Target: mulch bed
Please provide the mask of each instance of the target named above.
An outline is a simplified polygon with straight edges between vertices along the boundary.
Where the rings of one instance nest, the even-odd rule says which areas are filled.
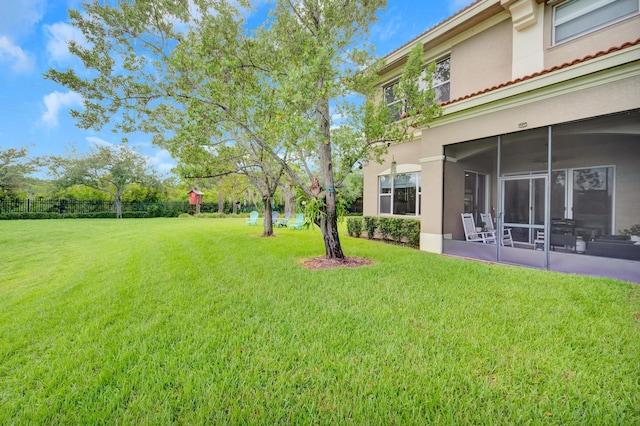
[[[345,259],[332,259],[325,256],[315,258],[303,260],[301,263],[306,268],[311,270],[340,268],[342,267],[353,268],[371,265],[375,263],[367,258],[345,257]]]

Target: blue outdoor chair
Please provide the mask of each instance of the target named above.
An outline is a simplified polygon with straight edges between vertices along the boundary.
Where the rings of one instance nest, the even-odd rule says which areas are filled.
[[[286,215],[281,219],[277,222],[276,226],[279,227],[285,227],[290,218],[291,214],[290,213],[286,213]]]
[[[257,211],[256,212],[255,210],[250,212],[250,217],[246,219],[246,225],[253,225],[257,226],[258,224],[258,219],[259,215]]]
[[[300,214],[296,214],[295,220],[294,222],[289,224],[288,226],[290,229],[294,229],[299,230],[305,225],[304,218],[304,214],[302,213],[298,213]]]

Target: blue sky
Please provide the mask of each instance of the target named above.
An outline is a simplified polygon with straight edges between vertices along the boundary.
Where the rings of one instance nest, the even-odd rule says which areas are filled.
[[[93,144],[119,143],[121,137],[106,129],[100,132],[78,129],[69,113],[69,109],[81,107],[82,100],[79,95],[42,77],[49,68],[65,69],[79,66],[78,61],[67,51],[67,41],[79,38],[79,32],[69,25],[67,10],[81,8],[81,0],[0,0],[0,149],[27,146],[32,156],[57,155],[64,154],[66,147],[73,143],[79,151],[87,151]],[[371,29],[371,40],[376,46],[376,53],[382,56],[394,50],[472,2],[472,0],[389,0],[385,12],[380,14],[380,19]],[[129,144],[139,152],[149,157],[155,168],[166,175],[175,164],[167,152],[151,145],[149,135],[134,135],[129,138]],[[250,22],[262,15],[258,13],[249,17]],[[262,0],[261,13],[267,7]]]

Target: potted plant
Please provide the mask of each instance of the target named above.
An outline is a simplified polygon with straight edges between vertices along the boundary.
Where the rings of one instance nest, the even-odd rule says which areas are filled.
[[[640,224],[636,224],[627,229],[621,230],[618,235],[635,242],[636,244],[640,244]]]
[[[480,232],[484,231],[486,224],[485,222],[481,221],[476,224],[476,232]]]

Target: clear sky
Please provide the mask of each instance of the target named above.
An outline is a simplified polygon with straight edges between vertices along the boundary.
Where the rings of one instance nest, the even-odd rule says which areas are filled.
[[[79,31],[70,26],[67,12],[69,8],[77,9],[81,7],[81,0],[0,0],[0,149],[27,146],[31,155],[38,156],[64,153],[64,148],[72,143],[81,151],[85,151],[94,144],[119,143],[121,137],[106,129],[100,132],[83,130],[76,127],[68,109],[80,107],[83,99],[77,94],[42,77],[49,68],[65,69],[71,67],[80,67],[79,62],[67,51],[67,41],[78,38]],[[469,4],[473,0],[389,0],[385,12],[380,14],[380,19],[371,29],[371,40],[376,46],[376,53],[382,56],[394,50]],[[151,145],[149,135],[134,135],[129,138],[129,144],[148,157],[160,173],[167,173],[175,164],[167,152]],[[249,17],[249,22],[260,20],[267,6],[265,0],[260,0],[261,5],[256,13]]]

